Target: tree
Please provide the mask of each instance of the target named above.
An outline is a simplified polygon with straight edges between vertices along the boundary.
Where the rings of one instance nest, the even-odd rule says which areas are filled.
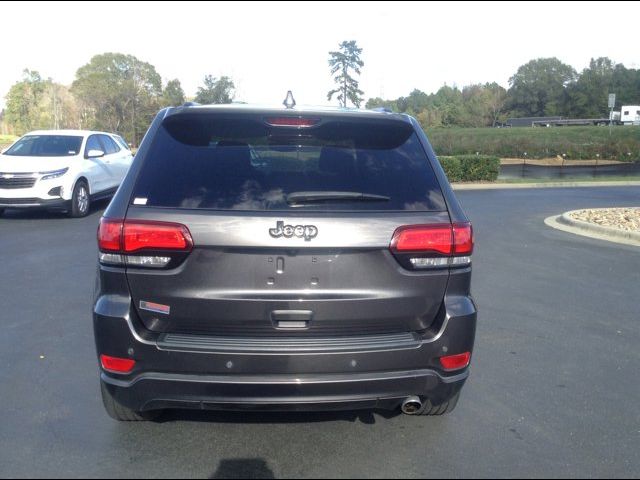
[[[488,109],[490,122],[488,122],[486,126],[490,126],[495,127],[498,121],[504,120],[504,116],[507,100],[507,90],[495,82],[485,84],[484,89],[484,102]]]
[[[628,69],[623,65],[619,64],[615,66],[612,81],[612,93],[617,93],[617,103],[618,107],[622,105],[640,105],[640,70],[636,69]]]
[[[507,93],[505,89],[494,82],[495,83],[477,84],[464,87],[462,91],[463,102],[461,120],[462,126],[475,127],[495,126],[504,111]]]
[[[339,87],[328,92],[327,99],[331,101],[335,94],[338,94],[338,101],[342,107],[346,107],[348,101],[359,108],[363,100],[364,92],[359,89],[359,82],[351,75],[350,70],[359,75],[364,64],[360,57],[362,49],[357,46],[356,41],[344,41],[339,45],[340,51],[329,52],[330,56],[329,63],[331,74],[334,78],[334,81]]]
[[[23,134],[38,127],[39,121],[39,106],[43,98],[47,85],[47,81],[43,80],[39,72],[24,69],[22,80],[13,85],[6,96],[6,105],[5,120],[15,131],[19,135]]]
[[[93,57],[89,63],[78,69],[71,89],[80,104],[82,121],[85,128],[103,129],[124,134],[125,138],[137,145],[159,107],[162,97],[162,85],[161,78],[153,65],[142,61],[133,56],[116,53],[106,53]]]
[[[235,86],[232,80],[228,76],[223,76],[217,79],[211,75],[206,75],[204,79],[204,85],[198,88],[198,89],[195,101],[202,104],[226,104],[231,103],[235,95]]]
[[[606,57],[602,57],[597,59],[591,59],[589,67],[585,68],[579,76],[576,82],[572,84],[568,87],[568,96],[569,100],[568,105],[567,114],[572,117],[579,118],[590,118],[607,117],[608,93],[613,93],[613,77],[616,66],[612,60]]]
[[[544,58],[533,60],[520,67],[514,76],[509,79],[510,88],[508,92],[509,98],[508,105],[515,115],[522,116],[552,116],[564,114],[567,102],[566,87],[576,79],[577,73],[572,67],[563,63],[555,58]]]
[[[9,127],[17,134],[23,134],[31,130],[42,129],[78,128],[78,118],[75,100],[67,87],[53,82],[51,78],[44,80],[38,72],[25,69],[22,80],[13,85],[6,97],[7,101],[7,106],[4,119]]]
[[[177,106],[182,105],[185,101],[185,95],[180,82],[177,78],[169,81],[163,90],[162,101],[163,106]]]

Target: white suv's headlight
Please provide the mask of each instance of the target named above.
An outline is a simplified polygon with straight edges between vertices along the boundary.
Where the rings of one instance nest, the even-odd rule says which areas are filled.
[[[49,180],[53,179],[58,178],[66,174],[69,169],[70,168],[66,168],[58,170],[49,172],[42,172],[43,176],[42,176],[41,180]]]

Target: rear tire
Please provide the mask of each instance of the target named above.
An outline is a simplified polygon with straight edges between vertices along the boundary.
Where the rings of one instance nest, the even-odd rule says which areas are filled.
[[[448,401],[441,404],[434,406],[428,399],[420,411],[416,413],[416,415],[429,416],[439,416],[448,414],[454,411],[456,407],[459,400],[460,394],[460,390]]]
[[[100,382],[101,390],[101,394],[105,410],[109,416],[115,420],[123,422],[138,422],[156,419],[160,412],[137,412],[121,405],[115,400],[102,381]]]
[[[89,213],[91,204],[89,190],[87,183],[83,180],[79,180],[74,187],[69,214],[72,218],[79,218],[86,217]]]

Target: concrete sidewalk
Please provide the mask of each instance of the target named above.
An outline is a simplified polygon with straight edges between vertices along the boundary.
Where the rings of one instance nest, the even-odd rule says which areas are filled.
[[[588,187],[623,187],[636,186],[640,187],[640,181],[602,181],[578,182],[574,181],[570,182],[549,182],[515,183],[452,183],[453,190],[482,190],[505,189],[551,188],[565,188]]]

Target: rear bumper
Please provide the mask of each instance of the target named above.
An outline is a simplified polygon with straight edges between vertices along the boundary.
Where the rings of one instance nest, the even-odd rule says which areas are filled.
[[[469,297],[457,296],[445,299],[445,314],[434,328],[420,335],[414,333],[412,342],[400,338],[371,343],[370,348],[361,345],[362,337],[350,347],[342,344],[321,349],[316,345],[299,344],[297,349],[281,348],[270,349],[259,343],[250,347],[238,348],[222,347],[224,342],[194,337],[192,345],[185,347],[184,341],[171,344],[166,337],[146,330],[131,307],[131,299],[124,296],[106,295],[99,298],[94,309],[94,325],[97,353],[137,360],[132,374],[120,375],[102,371],[101,380],[118,403],[137,411],[171,408],[241,410],[301,411],[372,408],[396,409],[407,396],[416,395],[436,406],[447,401],[461,389],[469,374],[468,369],[452,373],[442,371],[438,361],[442,355],[473,351],[476,323],[476,306]]]
[[[30,198],[0,198],[0,208],[15,208],[19,209],[40,208],[54,208],[68,209],[71,205],[71,201],[60,198],[52,199]]]
[[[376,373],[286,376],[278,375],[256,377],[239,375],[207,376],[149,373],[141,375],[131,381],[121,381],[102,372],[101,379],[118,403],[138,411],[172,408],[215,410],[306,411],[344,410],[359,409],[397,409],[408,395],[417,395],[429,399],[434,404],[445,402],[461,389],[468,375],[468,371],[452,377],[444,377],[431,370],[387,372]]]

